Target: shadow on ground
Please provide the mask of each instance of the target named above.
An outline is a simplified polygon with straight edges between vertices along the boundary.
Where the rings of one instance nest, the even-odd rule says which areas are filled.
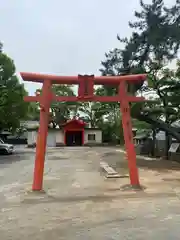
[[[0,155],[0,164],[10,164],[15,162],[24,161],[28,161],[30,157],[31,158],[34,157],[34,154],[30,153],[25,153],[27,152],[21,153],[16,152],[11,155]]]
[[[180,170],[180,164],[178,162],[174,162],[169,160],[160,160],[162,159],[156,160],[157,159],[151,160],[146,160],[138,158],[137,159],[137,166],[140,168],[147,169],[156,170],[160,172],[166,172],[170,171],[175,170],[175,171]]]
[[[44,194],[44,196],[36,194],[28,194],[25,199],[20,202],[23,204],[28,204],[28,205],[48,203],[64,203],[69,204],[74,203],[74,204],[82,202],[90,201],[94,203],[98,203],[111,202],[115,200],[123,199],[134,199],[145,198],[145,199],[170,197],[176,197],[176,193],[173,192],[169,193],[162,193],[158,192],[154,193],[147,193],[143,191],[135,191],[130,193],[132,194],[126,193],[121,193],[124,192],[119,190],[121,189],[118,189],[119,193],[112,195],[104,195],[106,194],[98,195],[91,195],[71,196],[55,196],[47,194]]]
[[[103,202],[113,200],[116,196],[98,195],[90,195],[72,196],[68,196],[64,197],[56,196],[45,194],[43,195],[45,196],[39,196],[38,194],[33,196],[30,194],[27,198],[22,201],[22,203],[28,204],[32,204],[37,203],[35,204],[40,204],[44,202],[49,202],[47,203],[54,202],[62,202],[66,203],[77,202],[77,203],[87,201],[99,202]]]
[[[174,161],[157,159],[147,160],[140,158],[137,157],[137,164],[138,168],[153,170],[161,172],[166,172],[176,170],[174,171],[180,170],[180,165],[179,163]],[[103,160],[107,162],[109,165],[117,170],[124,171],[125,173],[128,169],[128,164],[126,160],[122,153],[114,152],[108,152],[103,155]]]

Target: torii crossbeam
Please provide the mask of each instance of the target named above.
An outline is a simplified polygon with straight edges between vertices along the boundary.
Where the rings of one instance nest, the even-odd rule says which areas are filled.
[[[129,103],[142,101],[146,100],[142,97],[130,96],[127,92],[127,83],[132,83],[134,84],[145,81],[147,75],[143,74],[134,75],[118,76],[99,76],[89,75],[67,76],[58,76],[30,73],[21,72],[20,74],[24,81],[27,81],[43,83],[42,90],[42,94],[34,96],[28,96],[23,100],[30,102],[40,102],[40,123],[36,147],[36,154],[34,172],[34,176],[32,188],[33,191],[38,191],[42,190],[43,184],[44,160],[45,160],[46,146],[48,130],[49,111],[50,107],[52,101],[65,101],[70,102],[85,101],[108,102],[120,102],[120,110],[122,114],[122,121],[125,144],[127,154],[128,164],[129,170],[130,182],[133,187],[139,186],[139,181],[138,170],[136,164],[136,154],[134,145],[133,140],[132,128]],[[51,88],[52,84],[74,84],[78,85],[78,96],[56,96],[52,93]],[[100,96],[94,95],[94,85],[113,85],[118,87],[118,94],[115,96]]]

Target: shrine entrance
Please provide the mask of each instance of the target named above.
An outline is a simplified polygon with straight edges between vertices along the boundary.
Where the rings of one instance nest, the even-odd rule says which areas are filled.
[[[82,136],[83,132],[81,131],[66,131],[65,140],[65,145],[68,146],[82,146]]]
[[[77,119],[72,119],[63,125],[64,133],[64,144],[67,146],[80,146],[84,144],[84,128],[86,124],[82,121]]]
[[[132,127],[130,113],[129,102],[136,102],[142,101],[146,100],[142,97],[138,97],[129,95],[127,91],[127,84],[134,84],[142,82],[147,78],[145,74],[134,75],[118,76],[99,76],[99,77],[92,75],[64,76],[58,76],[48,75],[29,73],[21,72],[21,76],[24,81],[38,82],[43,83],[42,90],[42,94],[38,94],[37,96],[28,96],[23,100],[30,102],[40,102],[40,123],[36,146],[36,153],[35,162],[33,183],[32,188],[33,191],[38,191],[42,190],[43,185],[44,163],[46,151],[47,136],[48,132],[49,112],[50,106],[52,101],[66,102],[88,102],[92,101],[101,102],[120,102],[120,109],[122,116],[122,121],[125,145],[127,156],[128,165],[129,171],[130,183],[134,188],[140,185],[139,181],[139,177],[138,170],[136,164],[136,154],[133,141]],[[52,84],[74,84],[78,85],[78,96],[57,96],[52,93],[51,88]],[[94,95],[94,85],[105,85],[116,86],[118,89],[118,94],[114,96],[102,96]],[[71,138],[69,136],[65,134],[65,137]],[[83,142],[83,138],[84,134],[82,134],[82,144]],[[67,141],[72,143],[72,139]]]

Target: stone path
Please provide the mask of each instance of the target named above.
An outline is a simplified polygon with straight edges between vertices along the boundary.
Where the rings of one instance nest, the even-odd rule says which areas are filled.
[[[135,239],[139,240],[160,239],[179,239],[180,232],[179,228],[180,214],[180,207],[178,184],[171,181],[164,181],[165,189],[160,184],[167,173],[155,176],[158,172],[151,169],[140,169],[140,173],[142,182],[147,188],[141,192],[123,191],[119,189],[129,182],[128,178],[120,179],[105,179],[100,170],[100,161],[114,161],[116,148],[85,148],[69,148],[49,149],[46,160],[44,183],[45,194],[36,194],[29,191],[31,187],[34,156],[34,151],[30,150],[26,151],[19,149],[17,154],[13,156],[0,157],[0,200],[0,240],[6,240],[10,239],[17,240],[21,239],[26,240],[66,239],[70,240],[83,239],[103,240],[110,239]],[[118,153],[116,158],[123,163],[124,157],[122,153]],[[173,176],[180,180],[180,176],[176,168]],[[126,166],[122,164],[124,168],[127,172]]]

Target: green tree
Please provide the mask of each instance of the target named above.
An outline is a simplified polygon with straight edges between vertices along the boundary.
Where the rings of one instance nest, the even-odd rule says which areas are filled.
[[[29,120],[35,121],[39,121],[40,114],[39,103],[34,102],[30,102],[29,106],[28,107],[28,113],[26,119]]]
[[[89,123],[90,127],[94,128],[100,126],[103,122],[103,118],[106,112],[106,110],[101,107],[103,106],[99,103],[93,102],[85,102],[81,104],[78,109],[78,114],[81,119],[87,123]]]
[[[2,44],[0,44],[0,117],[1,115],[0,124],[0,130],[5,129],[9,129],[7,130],[13,131],[20,126],[20,121],[25,118],[25,117],[27,113],[28,103],[24,102],[23,97],[28,94],[25,90],[24,85],[20,83],[18,79],[15,74],[15,66],[13,62],[2,50]]]
[[[152,4],[146,4],[141,0],[140,2],[141,8],[141,12],[134,11],[137,21],[128,23],[133,31],[131,37],[122,39],[118,36],[118,40],[125,45],[120,49],[116,48],[105,55],[106,59],[102,63],[103,68],[100,69],[102,75],[120,75],[132,73],[138,73],[147,72],[149,75],[149,80],[155,84],[153,86],[142,86],[142,82],[136,86],[128,86],[128,90],[133,94],[139,90],[148,91],[156,90],[157,96],[155,100],[154,109],[151,108],[151,114],[155,115],[155,113],[162,111],[160,115],[164,117],[165,115],[165,111],[170,108],[164,100],[169,93],[172,97],[172,92],[164,94],[161,94],[164,88],[163,83],[166,77],[168,81],[168,89],[175,84],[169,76],[167,76],[167,71],[164,70],[164,66],[170,61],[177,57],[180,41],[180,30],[179,32],[180,21],[179,0],[177,0],[175,5],[169,9],[165,7],[163,0],[152,0]],[[159,82],[162,77],[161,82],[161,88]],[[171,107],[171,112],[175,109]],[[161,77],[158,75],[161,71]],[[147,106],[146,102],[143,106]]]
[[[165,124],[170,126],[170,125],[179,119],[180,115],[179,105],[180,91],[179,68],[179,61],[177,64],[177,70],[171,70],[167,68],[162,69],[158,71],[157,70],[151,71],[151,74],[149,74],[149,86],[150,90],[149,91],[153,92],[154,96],[153,102],[144,104],[143,110],[143,114],[147,116],[149,116],[153,118],[162,120]],[[170,137],[167,131],[166,132],[166,155],[168,158],[168,152],[170,145]]]
[[[141,0],[140,3],[142,8],[142,12],[135,12],[135,16],[139,19],[135,22],[130,24],[130,27],[136,30],[134,37],[132,42],[135,42],[133,58],[136,60],[138,65],[144,65],[144,67],[149,74],[148,81],[148,92],[154,92],[155,94],[154,100],[157,101],[155,105],[150,104],[149,108],[150,110],[149,115],[157,118],[155,119],[162,118],[166,124],[170,124],[177,119],[176,116],[178,116],[177,111],[177,107],[178,103],[176,97],[174,97],[175,92],[174,89],[177,88],[179,84],[177,78],[175,80],[175,74],[170,70],[165,67],[168,62],[176,58],[179,49],[180,39],[180,33],[179,29],[180,23],[179,0],[176,3],[173,7],[169,9],[164,6],[163,0],[153,0],[151,4],[146,4]],[[168,156],[169,142],[170,144],[168,132],[166,132],[166,156]],[[147,102],[144,106],[147,107]]]
[[[50,118],[49,123],[51,123],[53,124],[53,128],[55,128],[58,126],[62,125],[64,123],[73,116],[77,114],[79,103],[75,102],[57,102],[55,101],[51,103],[50,112]],[[68,85],[53,85],[52,88],[52,93],[57,96],[75,96],[74,90]],[[39,89],[36,91],[41,93],[41,89]],[[35,111],[35,115],[36,117],[36,113]]]

